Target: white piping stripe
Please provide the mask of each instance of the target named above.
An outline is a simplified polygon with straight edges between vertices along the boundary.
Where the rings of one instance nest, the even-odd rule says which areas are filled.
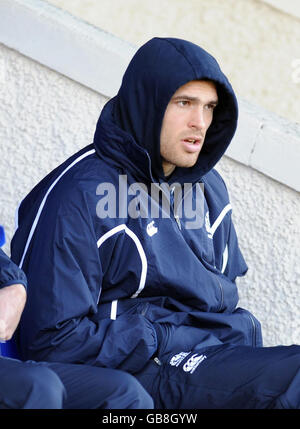
[[[125,224],[121,224],[109,231],[104,234],[97,242],[98,248],[109,238],[120,231],[124,230],[126,234],[132,238],[137,248],[139,255],[141,259],[142,266],[142,270],[138,290],[130,297],[134,298],[138,296],[145,286],[147,271],[147,259],[143,248],[139,239],[134,232],[129,229]],[[99,302],[100,294],[99,295],[97,302]]]
[[[23,263],[29,246],[33,235],[40,217],[41,213],[46,202],[48,196],[54,187],[64,174],[76,164],[84,158],[92,154],[93,153],[95,153],[95,149],[92,149],[83,154],[73,161],[57,178],[52,184],[49,188],[43,199],[36,216],[31,228],[26,244],[24,250],[19,267],[22,268]]]
[[[139,294],[143,289],[145,285],[146,280],[147,268],[147,259],[143,248],[138,238],[131,230],[126,227],[125,231],[134,241],[136,245],[141,259],[142,265],[142,271],[138,290],[130,297],[134,298],[138,296]]]
[[[224,250],[223,255],[222,267],[221,271],[223,274],[225,270],[228,262],[228,246],[226,243],[226,246]]]
[[[231,204],[227,204],[223,209],[216,220],[215,221],[213,225],[211,226],[210,231],[211,235],[213,236],[216,230],[221,223],[226,214],[232,209],[232,208]]]
[[[111,310],[110,319],[112,320],[116,320],[117,316],[117,306],[118,300],[114,300],[113,302],[112,300],[111,306]]]
[[[112,229],[107,232],[99,239],[98,238],[97,244],[98,248],[109,238],[115,234],[125,229],[126,227],[126,225],[125,224],[121,224],[116,227]]]

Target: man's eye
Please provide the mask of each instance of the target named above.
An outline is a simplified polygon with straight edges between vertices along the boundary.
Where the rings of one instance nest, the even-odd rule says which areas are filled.
[[[208,104],[207,106],[206,104],[206,109],[209,110],[214,110],[216,106],[215,104]]]
[[[178,103],[179,106],[183,107],[187,105],[188,105],[189,102],[186,100],[179,100]]]

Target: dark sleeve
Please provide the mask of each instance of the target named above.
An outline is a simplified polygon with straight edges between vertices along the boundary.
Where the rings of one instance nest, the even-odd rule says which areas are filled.
[[[24,272],[13,262],[11,260],[0,248],[0,288],[15,284],[23,284],[26,289],[27,287],[27,280]]]
[[[243,255],[239,245],[238,239],[234,225],[231,219],[230,223],[228,240],[225,251],[224,250],[223,259],[226,255],[227,260],[226,267],[224,273],[231,281],[235,281],[236,277],[241,277],[245,275],[248,270],[248,267],[246,263]]]
[[[232,209],[230,209],[217,229],[214,235],[213,240],[215,250],[216,264],[217,268],[229,279],[234,282],[237,277],[240,277],[245,275],[248,269],[248,267],[239,244],[239,242],[233,220]],[[227,187],[222,177],[216,170],[212,170],[209,177],[211,179],[204,185],[210,188],[206,195],[209,206],[213,212],[215,209],[214,219],[216,219],[224,207],[231,205]]]
[[[123,315],[114,320],[108,318],[97,320],[99,298],[101,294],[103,276],[103,263],[100,257],[93,219],[92,204],[87,204],[88,196],[74,187],[73,193],[64,193],[64,197],[54,190],[45,205],[25,257],[23,268],[26,273],[29,283],[27,302],[20,325],[20,346],[23,359],[41,360],[80,363],[132,370],[131,356],[139,357],[139,362],[146,363],[156,350],[156,333],[151,323],[141,315]],[[18,229],[17,234],[22,234],[22,219]],[[134,370],[139,370],[136,362]]]

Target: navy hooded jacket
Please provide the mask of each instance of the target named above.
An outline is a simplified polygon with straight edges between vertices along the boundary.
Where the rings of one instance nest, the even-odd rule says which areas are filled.
[[[29,284],[27,304],[20,324],[19,343],[24,358],[29,359],[87,363],[95,365],[119,368],[135,373],[153,356],[163,357],[169,353],[223,343],[261,345],[260,325],[248,311],[237,307],[238,293],[235,280],[246,273],[247,267],[240,251],[231,216],[232,210],[225,184],[214,168],[230,143],[236,129],[238,113],[237,102],[230,84],[211,55],[192,43],[174,38],[154,38],[139,49],[125,72],[119,93],[103,107],[97,126],[93,143],[71,157],[42,180],[23,201],[19,210],[19,226],[12,242],[12,257],[26,272]],[[160,153],[160,134],[164,113],[171,97],[180,86],[197,78],[215,81],[219,102],[197,163],[191,168],[176,168],[171,177],[164,177]],[[180,217],[176,214],[182,200],[169,194],[171,205],[169,216],[164,216],[163,196],[154,199],[151,190],[160,190],[164,184],[181,188],[186,182],[191,184],[189,197],[195,203],[199,184],[203,182],[202,220],[197,227],[186,227],[190,219],[182,212]],[[130,204],[146,215],[129,216],[127,210]],[[157,210],[158,216],[148,211],[150,204]],[[137,195],[143,196],[137,204]]]

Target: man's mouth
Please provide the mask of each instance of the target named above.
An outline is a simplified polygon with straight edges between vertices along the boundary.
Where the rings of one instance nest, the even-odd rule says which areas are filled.
[[[184,139],[185,142],[192,143],[190,144],[200,143],[200,139]]]
[[[200,150],[202,146],[203,139],[201,138],[187,137],[189,138],[182,139],[185,149],[188,152],[196,152]]]

